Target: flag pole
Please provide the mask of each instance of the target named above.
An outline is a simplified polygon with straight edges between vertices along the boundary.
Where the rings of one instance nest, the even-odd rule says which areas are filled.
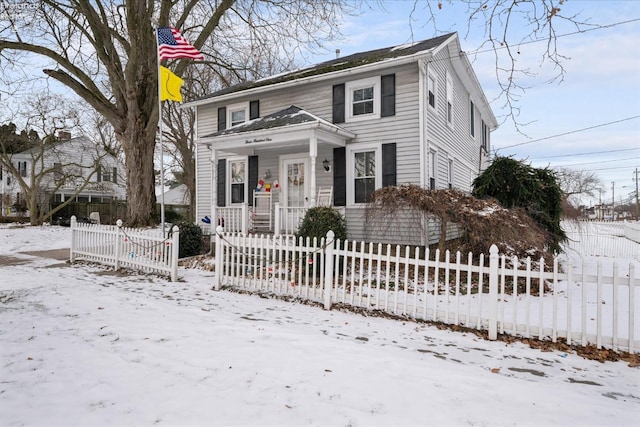
[[[161,195],[161,228],[163,236],[165,231],[165,213],[164,180],[163,144],[162,140],[163,136],[162,104],[161,95],[161,65],[159,49],[159,28],[155,28],[157,66],[157,74],[158,104],[159,126],[160,159],[160,173]]]

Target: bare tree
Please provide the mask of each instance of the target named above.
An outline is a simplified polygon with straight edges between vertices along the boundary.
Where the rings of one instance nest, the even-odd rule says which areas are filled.
[[[0,28],[0,59],[5,77],[14,75],[29,53],[46,60],[43,70],[45,75],[69,88],[101,114],[111,125],[126,157],[127,193],[127,222],[134,227],[154,223],[155,205],[153,158],[159,117],[157,91],[156,37],[154,27],[172,25],[181,30],[194,46],[205,53],[207,62],[231,81],[240,77],[246,64],[237,64],[227,60],[230,49],[238,47],[232,41],[267,46],[293,54],[301,46],[316,46],[335,36],[337,20],[352,7],[350,3],[337,0],[195,0],[180,2],[171,0],[103,1],[76,0],[66,1],[42,0],[24,14],[8,2],[2,2],[6,25]],[[188,59],[173,61],[172,68],[177,75],[182,75],[189,64]]]
[[[21,211],[28,211],[31,225],[39,225],[67,205],[91,183],[101,163],[108,153],[96,144],[81,142],[70,146],[64,138],[58,138],[60,134],[79,127],[79,119],[75,107],[59,96],[45,95],[32,98],[21,110],[21,117],[25,122],[25,130],[18,134],[16,124],[10,123],[0,127],[0,168],[10,176],[4,177],[2,201],[4,206],[12,203],[15,208]],[[63,189],[71,197],[54,208],[50,210],[51,196]],[[12,200],[12,194],[20,195],[19,199]]]
[[[507,113],[505,120],[510,118],[519,132],[526,123],[518,122],[520,110],[519,101],[543,66],[550,65],[553,71],[550,77],[545,79],[545,83],[561,82],[566,74],[562,63],[568,58],[561,53],[558,47],[558,38],[567,34],[558,34],[558,27],[576,33],[580,33],[602,27],[589,22],[589,18],[582,18],[579,13],[568,12],[573,8],[563,0],[444,0],[436,2],[415,0],[411,20],[415,18],[424,25],[432,26],[435,33],[445,33],[451,30],[440,28],[438,15],[440,10],[453,7],[463,3],[466,7],[465,19],[467,23],[466,37],[478,30],[482,31],[483,42],[469,56],[473,57],[477,54],[492,54],[495,67],[495,77],[501,92],[493,100],[500,100]],[[531,56],[522,54],[532,42],[544,47],[535,51],[539,56],[534,69],[531,65]]]
[[[566,167],[559,167],[555,169],[558,182],[563,192],[564,199],[575,207],[581,204],[580,197],[595,197],[603,184],[596,174],[590,171],[570,169]]]

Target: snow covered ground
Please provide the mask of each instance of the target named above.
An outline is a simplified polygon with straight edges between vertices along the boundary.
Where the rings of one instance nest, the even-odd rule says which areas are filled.
[[[487,342],[471,334],[457,333],[427,325],[359,315],[254,296],[211,290],[213,272],[180,269],[180,283],[153,276],[116,273],[103,266],[77,265],[27,252],[70,247],[70,229],[59,227],[17,227],[2,225],[0,229],[0,426],[76,426],[305,425],[317,426],[486,425],[636,425],[640,411],[640,368],[631,368],[624,362],[599,363],[561,352],[541,352],[519,343]]]

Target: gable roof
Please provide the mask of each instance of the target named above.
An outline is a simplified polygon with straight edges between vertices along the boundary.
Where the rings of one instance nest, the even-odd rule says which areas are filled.
[[[451,33],[426,40],[357,53],[327,61],[305,68],[249,82],[245,82],[222,89],[200,98],[187,102],[185,106],[193,103],[199,104],[208,99],[256,88],[267,86],[348,69],[409,56],[429,51],[443,44],[457,33]]]
[[[261,130],[279,128],[292,125],[307,123],[317,123],[328,128],[332,128],[346,134],[350,134],[350,132],[313,114],[308,112],[297,106],[292,105],[287,108],[276,112],[261,118],[256,119],[201,137],[208,138],[220,136],[231,135]]]

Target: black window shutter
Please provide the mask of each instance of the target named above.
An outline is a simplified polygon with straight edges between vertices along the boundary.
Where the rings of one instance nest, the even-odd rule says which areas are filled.
[[[222,207],[226,206],[226,181],[225,183],[226,175],[226,159],[218,159],[217,176],[217,206]]]
[[[113,167],[112,169],[113,175],[113,180],[112,178],[113,183],[117,183],[117,167]]]
[[[248,161],[248,191],[249,195],[248,200],[248,205],[253,207],[253,190],[257,187],[258,181],[258,156],[249,156]]]
[[[381,105],[381,117],[394,116],[395,114],[395,74],[381,76],[381,96],[382,100]]]
[[[334,206],[346,206],[346,148],[343,147],[333,148],[333,173],[334,195]]]
[[[249,119],[252,120],[260,117],[259,104],[259,100],[253,100],[255,101],[250,101],[249,106]]]
[[[333,86],[333,99],[332,97],[333,112],[332,119],[333,123],[345,123],[345,84],[339,84]]]
[[[218,117],[217,115],[218,123],[218,131],[220,131],[225,130],[227,126],[226,123],[226,115],[227,117],[226,111],[226,107],[219,107],[218,110]]]
[[[391,186],[396,186],[396,143],[382,144],[382,187]]]
[[[97,172],[97,176],[96,180],[97,182],[101,182],[102,180],[101,166],[99,165],[98,165],[96,170]]]

